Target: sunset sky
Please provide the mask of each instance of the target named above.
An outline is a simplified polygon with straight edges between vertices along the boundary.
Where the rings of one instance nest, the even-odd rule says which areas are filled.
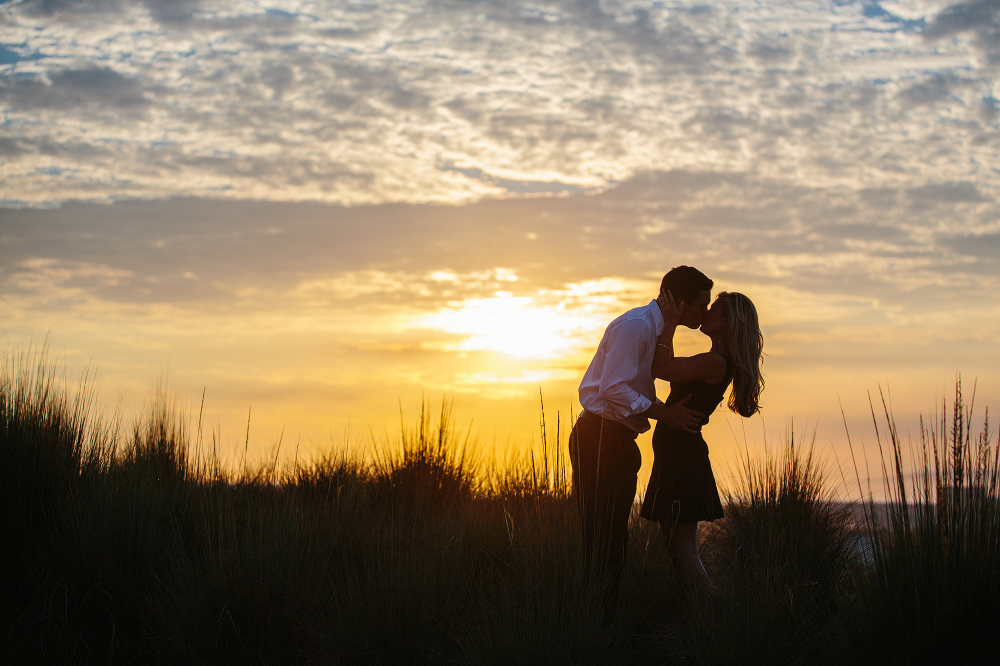
[[[0,6],[0,341],[6,358],[46,340],[51,356],[73,378],[90,366],[103,412],[135,416],[161,379],[194,419],[205,392],[204,430],[217,432],[228,452],[242,451],[250,412],[250,446],[261,456],[282,439],[284,450],[363,446],[414,416],[421,400],[453,399],[457,424],[476,433],[484,451],[519,452],[538,442],[539,389],[550,419],[579,410],[575,389],[609,320],[654,298],[662,273],[679,264],[696,265],[716,281],[717,290],[741,290],[757,303],[765,337],[763,416],[744,421],[720,410],[705,431],[721,478],[745,439],[751,451],[780,442],[791,424],[831,459],[849,460],[840,411],[842,402],[856,444],[874,445],[867,394],[888,386],[901,432],[916,435],[917,419],[951,395],[958,372],[978,405],[1000,408],[1000,77],[1000,3],[994,2],[551,2],[404,0],[389,2],[269,2],[177,0],[6,0]],[[681,353],[704,350],[708,339],[687,330],[677,338]],[[644,484],[652,456],[644,438]]]

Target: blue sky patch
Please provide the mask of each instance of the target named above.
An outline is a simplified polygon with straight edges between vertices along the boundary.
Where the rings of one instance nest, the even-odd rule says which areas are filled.
[[[45,57],[42,53],[34,52],[24,56],[20,51],[10,48],[18,45],[10,45],[0,44],[0,65],[15,64],[22,61],[30,61],[39,60]]]

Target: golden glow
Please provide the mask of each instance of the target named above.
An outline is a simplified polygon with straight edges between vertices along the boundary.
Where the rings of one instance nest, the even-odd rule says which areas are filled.
[[[639,280],[629,280],[615,277],[568,284],[562,290],[540,289],[526,295],[507,290],[521,279],[513,269],[499,268],[461,275],[443,269],[427,275],[432,282],[448,284],[461,290],[489,283],[504,285],[489,296],[472,296],[451,302],[446,307],[410,319],[406,327],[412,330],[439,331],[459,337],[450,341],[423,341],[422,347],[453,352],[485,351],[528,359],[541,360],[563,359],[583,349],[592,350],[609,320],[629,303],[654,290],[655,286]]]
[[[220,303],[119,302],[105,297],[107,290],[131,279],[125,270],[90,264],[30,259],[17,265],[12,288],[0,297],[0,352],[10,353],[46,339],[56,361],[72,379],[89,367],[99,390],[95,411],[128,419],[144,416],[151,386],[165,377],[203,442],[217,442],[220,455],[236,464],[245,456],[265,460],[339,447],[361,450],[398,426],[401,412],[408,420],[424,400],[453,399],[458,422],[472,422],[487,455],[495,449],[522,450],[538,438],[540,399],[543,395],[549,421],[578,412],[577,387],[607,324],[625,310],[648,303],[659,285],[656,274],[643,279],[615,276],[564,283],[519,275],[515,267],[463,271],[437,266],[414,272],[366,269],[310,276],[284,290],[242,284],[231,300]],[[794,430],[797,439],[818,431],[817,448],[833,465],[850,463],[841,404],[857,447],[871,446],[868,391],[889,386],[901,432],[916,428],[917,411],[932,412],[936,396],[949,395],[955,369],[978,368],[977,404],[994,406],[998,393],[988,369],[996,367],[997,309],[956,305],[922,322],[864,295],[818,296],[785,285],[719,282],[715,290],[741,290],[754,298],[766,331],[764,414],[746,421],[719,408],[704,431],[717,477],[724,484],[742,449],[754,455]],[[703,352],[710,341],[699,331],[682,328],[676,332],[675,348],[681,356]],[[649,432],[638,439],[643,456],[639,487],[646,482],[652,457]],[[979,355],[973,364],[952,339],[956,334]],[[665,398],[670,387],[660,382],[657,394]],[[846,497],[857,490],[837,490]]]
[[[475,298],[462,301],[454,306],[420,317],[414,323],[415,327],[438,330],[463,336],[459,342],[437,344],[438,348],[454,351],[491,351],[514,356],[550,359],[562,356],[574,346],[574,339],[581,331],[594,328],[590,318],[567,312],[563,303],[553,306],[539,304],[533,297],[512,295],[508,292],[497,292],[492,298]]]

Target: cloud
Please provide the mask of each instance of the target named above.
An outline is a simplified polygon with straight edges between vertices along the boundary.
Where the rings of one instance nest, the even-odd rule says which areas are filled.
[[[980,0],[972,2],[954,4],[945,9],[932,20],[925,31],[925,36],[930,39],[935,39],[967,31],[975,31],[988,29],[993,20],[1000,12],[1000,3],[995,0]]]
[[[909,87],[900,92],[900,97],[909,105],[931,105],[953,96],[954,92],[957,88],[973,86],[975,82],[968,79],[964,79],[948,74],[936,74],[926,80]]]
[[[934,203],[952,204],[957,203],[973,203],[993,201],[992,197],[985,196],[973,182],[956,182],[954,183],[943,183],[926,185],[909,189],[908,194],[913,201],[921,204]]]
[[[730,141],[750,134],[757,124],[757,120],[752,114],[745,114],[735,109],[723,108],[707,108],[697,110],[686,123],[688,127],[695,128],[702,134],[714,140]]]
[[[235,0],[215,2],[49,2],[0,4],[13,60],[0,67],[0,103],[4,110],[0,200],[10,205],[50,205],[62,201],[194,196],[358,204],[467,202],[489,197],[560,195],[605,188],[648,171],[728,172],[808,186],[913,188],[927,183],[969,182],[990,197],[996,143],[993,70],[981,64],[981,49],[966,39],[928,41],[913,28],[923,18],[957,31],[956,19],[914,3],[835,3],[820,13],[792,1],[755,5],[665,5],[649,2],[495,2],[477,5],[443,0],[271,8]]]
[[[80,142],[61,142],[48,139],[11,139],[0,136],[0,155],[15,159],[25,155],[40,155],[66,159],[71,162],[87,160],[92,161],[112,156],[113,152],[103,146]]]
[[[522,195],[561,195],[586,192],[587,188],[574,184],[555,181],[544,182],[509,179],[491,175],[478,168],[461,168],[451,164],[446,164],[439,167],[442,171],[454,171],[462,174],[469,178],[482,182],[491,186],[495,186],[508,193]]]
[[[189,22],[201,3],[197,0],[143,0],[143,5],[148,8],[151,14],[157,21],[167,24],[183,24]]]
[[[141,9],[160,25],[172,29],[185,29],[237,27],[248,23],[245,16],[235,20],[230,16],[226,16],[226,3],[205,4],[200,0],[23,0],[12,11],[30,17],[41,17],[57,19],[69,22],[83,20],[92,16],[121,15],[132,10]],[[294,18],[295,14],[278,10],[267,10],[263,12],[254,12],[252,16],[259,21],[284,22]]]
[[[820,225],[813,228],[813,233],[835,239],[866,241],[887,241],[906,244],[910,237],[904,230],[891,226],[882,226],[863,223],[849,223]]]
[[[1000,4],[997,0],[981,0],[952,5],[940,13],[928,24],[924,34],[928,40],[939,40],[949,36],[970,32],[975,35],[975,41],[990,64],[1000,64]]]
[[[751,45],[748,51],[748,55],[765,64],[790,62],[794,56],[794,49],[788,46],[768,40],[763,40],[755,42]]]
[[[1000,233],[985,233],[983,234],[970,234],[943,239],[943,244],[961,254],[986,260],[995,265],[1000,257]]]
[[[7,158],[15,158],[29,151],[25,148],[24,148],[21,142],[16,140],[5,137],[0,137],[0,156]]]
[[[143,110],[149,103],[145,89],[138,81],[125,77],[108,67],[89,67],[81,69],[68,69],[48,73],[48,81],[41,77],[0,77],[0,100],[14,110],[51,109],[60,110],[78,108],[112,109],[121,112]]]
[[[5,283],[14,291],[36,291],[40,289],[59,287],[70,287],[82,291],[117,285],[131,276],[131,272],[107,266],[83,262],[68,262],[55,259],[29,259],[19,265],[8,269]]]
[[[16,8],[17,12],[22,13],[28,16],[53,17],[61,15],[78,15],[117,12],[130,3],[117,0],[27,0],[18,4]]]
[[[967,183],[935,183],[916,188],[850,189],[791,186],[781,181],[713,172],[647,172],[603,192],[531,199],[488,200],[458,206],[401,204],[345,207],[334,205],[187,199],[123,202],[111,205],[72,203],[53,210],[1,210],[0,265],[17,267],[40,261],[70,266],[95,264],[120,272],[115,282],[81,282],[92,295],[122,303],[215,303],[222,306],[251,299],[274,304],[291,297],[317,303],[351,300],[360,306],[371,299],[385,307],[443,308],[447,303],[506,291],[518,297],[610,276],[650,281],[673,265],[693,263],[720,280],[737,284],[784,284],[791,279],[802,292],[880,299],[907,307],[922,307],[912,294],[950,293],[957,285],[985,293],[1000,286],[991,253],[1000,205]],[[0,284],[24,289],[13,272],[0,272]],[[517,281],[505,280],[498,267],[516,271]]]

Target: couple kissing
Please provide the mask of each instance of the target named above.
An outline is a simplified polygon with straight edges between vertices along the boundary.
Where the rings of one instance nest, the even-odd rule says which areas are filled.
[[[711,302],[712,280],[695,268],[680,265],[663,276],[658,296],[647,305],[627,311],[609,324],[578,389],[583,410],[572,431],[569,445],[573,476],[573,491],[579,512],[585,565],[593,580],[606,584],[611,595],[616,593],[624,565],[628,538],[628,522],[634,500],[641,457],[635,438],[650,428],[650,418],[657,422],[652,441],[655,461],[639,515],[660,525],[683,593],[692,602],[707,595],[710,583],[697,551],[697,522],[723,518],[723,509],[701,430],[732,385],[727,406],[745,418],[757,413],[764,383],[760,370],[763,340],[754,304],[743,294],[723,291]],[[711,339],[711,350],[687,358],[673,355],[673,335],[680,325],[699,330]],[[670,381],[671,391],[665,402],[656,397],[654,379]]]

